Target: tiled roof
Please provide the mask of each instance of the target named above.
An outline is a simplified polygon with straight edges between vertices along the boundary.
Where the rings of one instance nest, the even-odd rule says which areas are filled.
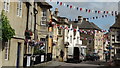
[[[119,28],[120,30],[120,12],[117,16],[116,22],[109,28]]]
[[[101,30],[98,26],[93,23],[91,23],[87,21],[84,21],[83,19],[82,23],[77,21],[69,21],[69,24],[72,24],[75,29],[77,26],[81,29],[92,29]]]
[[[40,4],[41,7],[45,7],[52,8],[52,6],[46,2],[37,2],[39,6]]]

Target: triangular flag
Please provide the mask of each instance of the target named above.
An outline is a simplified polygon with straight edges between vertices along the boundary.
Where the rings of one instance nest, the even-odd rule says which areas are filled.
[[[104,15],[101,16],[104,18]]]
[[[115,15],[117,15],[117,11],[115,11]]]
[[[114,16],[114,14],[111,15]]]
[[[88,12],[90,13],[91,10],[89,8]]]
[[[89,9],[86,9],[86,13],[88,10]]]
[[[58,0],[57,3],[58,4],[59,4]]]
[[[72,7],[72,5],[70,5],[70,10]]]
[[[104,16],[107,17],[107,15]]]
[[[105,12],[108,14],[108,11]]]
[[[113,10],[112,13],[113,15]]]
[[[96,18],[97,19],[98,19],[97,15]]]
[[[69,5],[66,6],[69,7]]]
[[[86,19],[89,20],[89,18]]]
[[[82,8],[80,8],[80,11],[82,11]]]
[[[100,11],[97,12],[100,13]]]
[[[97,11],[94,12],[97,13]]]
[[[60,5],[62,5],[62,2],[60,2]]]
[[[77,9],[78,11],[78,6]]]
[[[105,14],[105,10],[103,13]]]

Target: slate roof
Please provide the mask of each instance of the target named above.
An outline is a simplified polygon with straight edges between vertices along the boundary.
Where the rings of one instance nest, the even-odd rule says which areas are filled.
[[[101,30],[98,26],[93,23],[88,22],[90,21],[84,21],[83,19],[82,23],[77,21],[69,21],[69,24],[72,24],[74,29],[75,28],[78,26],[80,29],[92,29]]]
[[[37,2],[40,7],[47,8],[52,8],[52,6],[46,2]]]
[[[120,12],[117,16],[116,22],[109,28],[116,28],[120,29]]]
[[[91,23],[96,29],[101,30],[97,25],[92,22]]]

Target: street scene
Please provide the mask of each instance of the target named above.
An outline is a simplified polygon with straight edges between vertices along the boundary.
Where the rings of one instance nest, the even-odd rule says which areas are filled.
[[[113,68],[111,67],[119,68],[120,66],[120,4],[119,0],[114,1],[114,3],[112,0],[106,1],[108,0],[96,1],[80,0],[75,1],[73,0],[0,0],[0,67],[3,68],[11,67],[16,68],[43,68],[41,67],[48,68],[62,68],[66,67],[73,68]]]

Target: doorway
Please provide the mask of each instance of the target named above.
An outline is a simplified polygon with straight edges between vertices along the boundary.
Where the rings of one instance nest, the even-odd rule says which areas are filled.
[[[18,42],[17,51],[17,59],[16,68],[19,68],[20,64],[19,66],[20,63],[20,59],[21,49],[21,44],[22,43]]]

